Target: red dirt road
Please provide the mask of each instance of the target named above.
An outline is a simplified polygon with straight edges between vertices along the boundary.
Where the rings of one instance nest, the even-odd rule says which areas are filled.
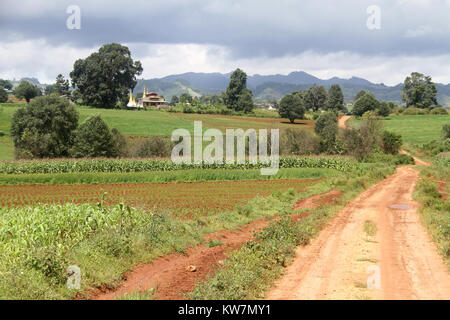
[[[412,193],[419,174],[412,166],[398,168],[395,174],[368,189],[338,213],[327,228],[326,227],[310,245],[296,249],[296,258],[286,270],[285,275],[267,295],[266,299],[446,299],[450,299],[450,278],[443,260],[423,225],[417,212],[418,205],[412,198]],[[365,220],[372,220],[376,225],[378,230],[375,237],[368,237],[364,231]],[[367,289],[368,278],[380,279],[379,285]]]

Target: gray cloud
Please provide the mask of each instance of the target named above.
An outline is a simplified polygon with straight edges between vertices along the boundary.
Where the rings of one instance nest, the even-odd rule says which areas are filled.
[[[437,72],[439,79],[450,81],[445,75],[450,73],[450,66],[445,59],[450,49],[449,22],[450,0],[304,0],[300,1],[284,0],[243,0],[237,1],[209,0],[138,0],[134,1],[78,0],[0,0],[0,77],[34,75],[53,80],[59,70],[67,75],[75,59],[82,58],[104,43],[114,42],[125,43],[132,49],[133,56],[142,60],[144,64],[144,76],[159,76],[170,73],[190,71],[214,71],[227,72],[238,66],[248,68],[251,73],[284,73],[294,70],[306,70],[322,77],[328,74],[342,76],[363,76],[374,81],[385,78],[384,82],[391,83],[404,76],[405,69],[414,68]],[[81,9],[81,30],[67,30],[66,25],[68,5],[79,5]],[[366,10],[371,4],[381,7],[381,30],[370,30],[366,27],[367,15]],[[401,75],[392,76],[396,69]],[[17,54],[18,47],[25,51]]]
[[[107,42],[137,42],[174,44],[181,43],[195,43],[227,46],[236,57],[245,57],[265,55],[273,57],[313,50],[324,53],[344,50],[366,54],[402,54],[406,53],[423,54],[447,53],[450,48],[448,19],[450,7],[445,0],[376,1],[372,0],[278,1],[247,0],[243,1],[201,1],[197,0],[187,1],[174,0],[152,1],[44,1],[21,1],[3,0],[0,9],[0,30],[9,39],[44,38],[53,45],[68,44],[79,47],[91,47]],[[64,23],[68,16],[65,11],[69,4],[78,4],[82,11],[82,30],[67,30]],[[374,4],[380,6],[382,17],[381,30],[371,30],[366,29],[366,7]],[[27,11],[20,9],[28,5]]]

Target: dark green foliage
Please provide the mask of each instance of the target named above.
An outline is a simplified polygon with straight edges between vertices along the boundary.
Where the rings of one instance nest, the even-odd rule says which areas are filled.
[[[361,90],[356,94],[355,98],[354,96],[354,101],[356,101],[367,93],[369,91]]]
[[[6,80],[0,79],[0,87],[2,87],[8,90],[11,90],[13,87],[12,83],[10,81]]]
[[[245,89],[239,96],[236,106],[236,107],[235,111],[239,112],[242,111],[247,113],[252,111],[254,107],[253,99],[251,90]]]
[[[315,85],[306,90],[304,94],[304,98],[305,108],[309,109],[309,108],[313,110],[313,111],[317,111],[320,109],[325,109],[328,96],[328,94],[326,90],[323,86],[319,86]]]
[[[80,125],[74,134],[74,144],[70,151],[71,155],[76,158],[85,157],[114,157],[118,155],[118,152],[116,142],[112,134],[107,125],[98,114],[87,118],[84,123]]]
[[[245,72],[238,68],[231,75],[230,79],[229,84],[224,95],[224,101],[227,107],[236,111],[242,111],[249,112],[253,109],[253,105],[252,94],[247,88],[247,76]]]
[[[381,116],[385,117],[389,116],[391,110],[388,102],[382,101],[384,102],[379,103],[378,114]]]
[[[51,85],[49,85],[45,87],[45,94],[48,95],[55,93],[57,93],[57,89],[55,85],[53,84]]]
[[[414,72],[404,80],[404,86],[402,90],[402,98],[408,108],[410,106],[415,106],[418,108],[427,108],[438,103],[436,98],[437,92],[436,84],[432,82],[431,76],[426,76],[420,73]]]
[[[116,146],[117,154],[117,156],[124,157],[128,156],[127,140],[126,140],[125,136],[121,134],[119,130],[115,128],[114,127],[111,131],[112,136],[114,141],[114,145]]]
[[[401,135],[391,132],[387,131],[383,131],[382,136],[382,142],[381,146],[384,152],[388,154],[397,154],[399,151],[402,145],[402,139]]]
[[[442,127],[443,137],[445,139],[450,139],[450,124],[446,124]]]
[[[281,99],[278,110],[279,115],[283,118],[289,119],[291,123],[294,123],[296,119],[304,119],[305,110],[302,97],[301,92],[297,92],[288,94]]]
[[[353,108],[352,113],[357,116],[361,116],[368,111],[379,109],[380,102],[379,104],[379,102],[372,93],[368,92],[366,92],[363,96],[356,101]]]
[[[64,157],[69,155],[68,149],[70,148],[72,131],[76,129],[78,122],[78,113],[73,106],[70,105],[67,99],[57,97],[55,94],[50,96],[38,97],[25,107],[18,109],[13,115],[11,127],[11,134],[18,158],[25,157],[35,157],[39,158],[48,157],[52,158],[59,157]]]
[[[316,121],[314,129],[316,133],[321,139],[321,151],[324,152],[334,153],[336,145],[336,139],[338,132],[338,122],[337,115],[333,112],[325,112],[319,116],[319,117]]]
[[[0,103],[4,103],[8,101],[8,94],[5,89],[2,88],[4,87],[0,87]]]
[[[172,106],[176,106],[179,101],[178,97],[174,95],[171,99],[170,104]]]
[[[31,99],[35,98],[36,96],[40,95],[40,90],[35,86],[29,82],[24,80],[22,80],[19,85],[15,90],[15,96],[19,99],[24,99],[29,103]]]
[[[192,103],[193,101],[193,99],[191,95],[187,93],[184,93],[180,95],[179,102],[184,103]]]
[[[337,110],[343,110],[344,108],[344,96],[340,86],[337,84],[333,84],[335,85],[331,85],[331,86],[328,93],[328,98],[327,105],[328,109],[339,111]]]
[[[70,95],[70,91],[69,88],[70,88],[69,81],[64,79],[64,76],[61,74],[59,74],[56,79],[55,88],[56,88],[56,92],[60,95],[64,95],[68,96]]]
[[[128,95],[129,90],[136,86],[136,76],[142,74],[142,64],[138,61],[133,61],[131,54],[128,48],[119,44],[113,43],[102,46],[98,52],[92,54],[84,60],[80,59],[75,62],[74,69],[70,74],[73,86],[77,87],[82,96],[83,102],[89,105],[101,107],[114,107],[118,101],[122,101],[123,97]]]

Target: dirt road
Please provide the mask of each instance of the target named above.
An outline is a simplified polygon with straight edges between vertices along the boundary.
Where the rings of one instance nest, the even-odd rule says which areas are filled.
[[[341,128],[345,128],[346,126],[346,121],[351,117],[349,116],[341,116],[340,118],[339,116],[338,122],[338,126]]]
[[[266,299],[443,299],[450,299],[450,277],[442,259],[421,221],[417,211],[418,205],[411,197],[420,172],[410,166],[398,168],[395,174],[368,189],[338,213],[327,228],[323,230],[311,244],[297,249],[295,258],[291,265],[285,270],[285,274],[268,294]],[[366,221],[372,221],[377,227],[376,236],[368,236],[365,230]],[[342,117],[339,125],[347,120]]]

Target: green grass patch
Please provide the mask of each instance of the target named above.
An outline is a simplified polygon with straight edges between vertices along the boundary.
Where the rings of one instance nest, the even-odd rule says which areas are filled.
[[[121,183],[158,183],[181,182],[216,181],[268,180],[289,179],[317,179],[341,176],[342,172],[334,169],[300,168],[288,168],[286,169],[280,169],[276,175],[268,176],[262,176],[259,169],[239,170],[227,170],[223,169],[164,171],[136,172],[125,173],[105,172],[60,173],[38,174],[0,174],[0,185],[41,184],[98,184]]]

